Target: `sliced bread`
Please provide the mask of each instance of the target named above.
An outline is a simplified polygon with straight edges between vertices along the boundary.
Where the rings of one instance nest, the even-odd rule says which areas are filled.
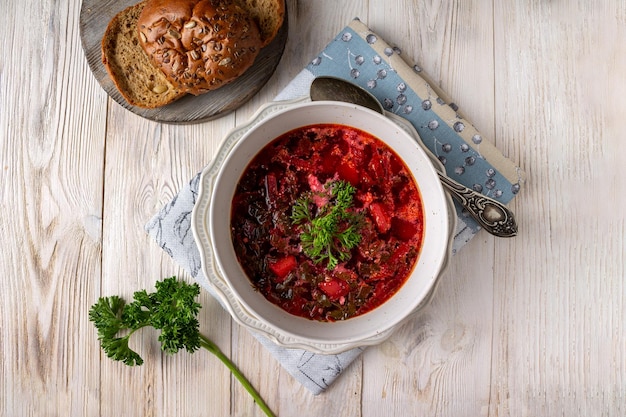
[[[167,79],[160,69],[154,66],[140,44],[136,24],[138,18],[146,4],[146,0],[127,8],[115,16],[108,25],[102,41],[102,60],[107,71],[117,88],[128,103],[134,106],[145,108],[157,108],[168,104],[184,96],[186,93],[174,87]]]
[[[263,43],[263,47],[268,45],[275,37],[282,26],[285,15],[285,0],[239,0],[248,11],[259,26]]]

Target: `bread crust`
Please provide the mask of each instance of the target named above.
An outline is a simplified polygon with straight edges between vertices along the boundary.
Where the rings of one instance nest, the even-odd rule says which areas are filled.
[[[263,44],[257,23],[252,19],[248,11],[235,2],[224,0],[149,0],[138,19],[137,26],[140,44],[155,65],[177,89],[196,95],[218,88],[236,79],[252,65]]]

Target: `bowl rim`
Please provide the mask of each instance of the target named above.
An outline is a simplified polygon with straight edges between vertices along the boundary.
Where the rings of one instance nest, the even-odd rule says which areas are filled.
[[[353,104],[337,102],[311,102],[307,100],[295,100],[288,103],[269,103],[261,108],[247,123],[231,131],[211,165],[206,167],[202,174],[198,199],[197,209],[192,214],[193,231],[201,253],[203,271],[213,286],[219,289],[219,298],[237,322],[255,331],[260,332],[282,345],[303,347],[325,352],[339,349],[344,350],[353,346],[373,344],[385,339],[405,319],[429,301],[437,282],[449,259],[454,220],[455,216],[451,216],[450,199],[437,180],[432,182],[437,185],[439,195],[447,202],[443,207],[445,218],[441,223],[447,237],[445,245],[441,245],[440,252],[433,268],[433,275],[417,298],[417,302],[401,317],[388,320],[388,325],[362,333],[357,336],[328,338],[316,336],[308,337],[291,331],[283,326],[273,324],[248,303],[229,278],[222,260],[214,247],[206,247],[207,241],[213,245],[217,240],[212,228],[217,216],[212,209],[217,198],[216,187],[223,175],[229,175],[225,168],[248,137],[273,120],[303,107],[310,109],[328,107],[335,109],[349,109],[390,124],[398,121]],[[416,144],[415,149],[422,157],[430,162],[427,168],[432,171],[431,175],[436,178],[436,169],[428,155],[421,145]],[[318,326],[337,326],[337,323],[313,322],[307,319],[299,318],[309,323],[318,323]],[[408,132],[398,134],[406,139],[415,141],[417,136]],[[365,314],[345,321],[344,323],[354,323]],[[207,231],[200,232],[201,228],[208,228],[209,239],[207,240]],[[264,300],[268,304],[286,314],[283,310]]]

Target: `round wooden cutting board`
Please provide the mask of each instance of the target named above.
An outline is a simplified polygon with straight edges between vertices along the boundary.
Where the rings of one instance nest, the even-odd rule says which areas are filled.
[[[101,41],[109,21],[122,10],[138,2],[140,0],[83,0],[80,15],[80,33],[82,45],[90,68],[97,80],[110,97],[125,108],[142,117],[159,122],[175,124],[188,124],[208,121],[222,116],[240,107],[260,90],[273,74],[282,56],[287,39],[288,29],[288,21],[286,12],[283,25],[278,34],[271,44],[261,50],[254,63],[244,74],[235,81],[219,89],[197,96],[189,95],[169,105],[155,109],[145,109],[128,104],[111,81],[101,60]]]

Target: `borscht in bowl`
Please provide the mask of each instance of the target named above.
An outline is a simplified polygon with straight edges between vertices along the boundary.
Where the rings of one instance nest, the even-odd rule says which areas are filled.
[[[430,294],[448,256],[450,228],[448,199],[442,188],[432,163],[411,134],[387,117],[357,105],[337,102],[306,102],[286,107],[256,118],[255,124],[217,161],[219,169],[210,180],[207,212],[202,221],[210,240],[210,256],[215,265],[214,280],[227,296],[223,298],[237,321],[283,345],[316,349],[320,346],[352,347],[390,332],[419,307]]]
[[[345,320],[370,311],[385,302],[402,286],[413,270],[422,244],[424,216],[421,196],[416,183],[407,166],[391,148],[374,136],[354,127],[338,124],[314,124],[293,129],[264,146],[244,171],[238,183],[232,203],[231,236],[238,261],[253,285],[266,299],[292,314],[315,320],[328,321]]]

